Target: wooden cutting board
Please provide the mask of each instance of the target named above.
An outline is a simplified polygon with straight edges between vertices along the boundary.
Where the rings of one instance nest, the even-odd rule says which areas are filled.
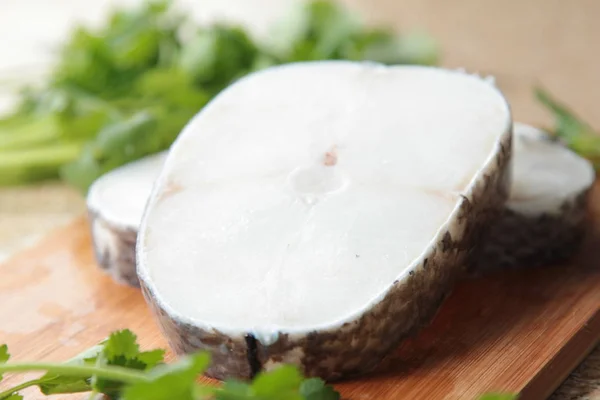
[[[375,375],[335,385],[346,399],[421,399],[473,399],[486,391],[520,392],[523,400],[546,398],[585,356],[600,339],[600,183],[593,192],[590,214],[591,230],[580,252],[568,265],[515,271],[462,282],[446,302],[431,325],[395,351]],[[113,329],[130,328],[138,334],[143,347],[166,345],[138,290],[115,284],[96,267],[91,249],[87,220],[83,217],[66,227],[56,231],[36,246],[17,255],[0,267],[0,342],[7,342],[15,360],[65,360],[106,337]],[[22,382],[24,376],[7,376],[0,388]],[[43,398],[34,388],[25,392],[27,399]],[[80,395],[52,397],[69,399],[84,398]]]

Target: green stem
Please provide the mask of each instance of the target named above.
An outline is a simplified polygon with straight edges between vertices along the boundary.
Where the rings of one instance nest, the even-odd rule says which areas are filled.
[[[21,372],[44,371],[60,375],[86,378],[95,375],[100,378],[118,381],[125,383],[134,383],[146,381],[150,379],[141,372],[135,371],[130,369],[117,366],[105,366],[101,367],[84,365],[55,364],[49,363],[15,363],[11,364],[0,364],[0,374],[7,372]]]
[[[38,379],[34,380],[32,380],[24,382],[9,389],[0,393],[0,399],[1,399],[21,390],[29,387],[38,385],[38,384],[43,382],[42,380]]]
[[[76,160],[81,151],[83,145],[79,143],[55,143],[29,149],[24,149],[4,151],[0,150],[0,186],[6,186],[26,183],[49,178],[57,177],[59,168],[63,165]]]

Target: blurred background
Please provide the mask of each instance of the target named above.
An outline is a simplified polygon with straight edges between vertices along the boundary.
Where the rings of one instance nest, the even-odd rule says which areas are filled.
[[[596,112],[600,99],[600,23],[600,0],[466,0],[454,1],[432,0],[341,0],[336,3],[358,16],[368,29],[383,29],[400,38],[400,54],[391,54],[405,61],[437,64],[495,77],[496,82],[509,99],[516,120],[542,126],[552,126],[552,115],[536,100],[533,90],[536,85],[543,87],[594,127],[600,128],[600,113]],[[68,43],[75,43],[73,27],[82,24],[100,32],[106,25],[108,16],[116,10],[140,6],[139,0],[114,1],[104,0],[0,0],[0,111],[10,113],[23,98],[19,94],[24,85],[37,84],[43,86],[67,69],[85,66],[76,50],[66,55],[60,52]],[[10,168],[18,168],[25,156],[2,149],[3,138],[14,127],[11,122],[0,126],[0,181],[6,181],[0,188],[0,262],[16,251],[33,243],[51,229],[85,212],[85,184],[92,177],[134,156],[102,164],[99,156],[93,162],[94,171],[83,155],[90,145],[87,141],[71,161],[75,166],[66,172],[53,165],[55,177],[32,176],[28,170],[19,180]],[[289,0],[175,0],[172,6],[182,11],[197,27],[205,27],[217,21],[240,24],[253,42],[268,44],[285,41],[298,19],[287,19],[296,2]],[[588,394],[600,385],[600,359],[584,371],[585,379],[572,379],[566,384],[587,390],[587,398],[598,398]],[[320,23],[330,26],[340,23],[340,32],[331,33],[333,39],[348,26],[334,14],[326,15]],[[245,70],[268,65],[274,61],[260,54]],[[371,54],[385,58],[399,48],[384,46]],[[296,48],[298,54],[281,57],[277,62],[311,56]],[[229,44],[214,50],[227,60]],[[285,34],[271,28],[282,20]],[[154,148],[144,148],[138,155],[158,150],[163,143]],[[231,66],[218,64],[214,67],[218,72]],[[209,90],[218,91],[224,81]],[[87,134],[91,139],[99,128]],[[211,86],[212,81],[207,80],[203,85]],[[235,78],[238,70],[226,79]],[[62,135],[57,143],[64,144]],[[117,44],[121,38],[113,38]]]

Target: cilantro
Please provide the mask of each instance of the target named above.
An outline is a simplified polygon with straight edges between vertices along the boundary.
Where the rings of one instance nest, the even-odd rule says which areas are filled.
[[[57,374],[48,374],[38,383],[36,383],[42,393],[46,395],[69,393],[89,392],[91,387],[90,383],[90,379],[85,377],[78,377],[64,376]]]
[[[305,379],[295,366],[284,365],[273,370],[261,372],[251,382],[227,381],[220,386],[216,386],[197,383],[197,378],[205,372],[210,363],[210,356],[203,352],[182,357],[177,362],[169,364],[163,363],[164,350],[140,351],[136,335],[128,330],[115,331],[105,340],[64,363],[8,363],[9,357],[7,345],[0,346],[0,373],[11,372],[48,371],[41,378],[21,384],[0,393],[0,400],[23,400],[17,392],[31,386],[39,386],[45,395],[64,393],[90,392],[107,395],[110,399],[138,400],[340,400],[340,394],[319,378]],[[516,400],[518,395],[498,393],[486,393],[477,400]]]
[[[505,393],[488,393],[481,396],[480,396],[478,400],[516,400],[518,399],[518,395]]]
[[[169,364],[163,362],[164,351],[160,349],[141,351],[135,334],[127,329],[112,333],[106,340],[63,363],[8,363],[8,351],[6,345],[0,347],[0,373],[7,372],[48,371],[42,377],[16,386],[0,393],[0,399],[19,400],[18,391],[31,386],[38,386],[44,395],[85,392],[100,393],[113,399],[136,400],[286,400],[338,400],[340,395],[318,378],[304,380],[296,367],[285,365],[269,372],[262,372],[251,382],[228,381],[219,387],[197,383],[197,378],[204,373],[210,362],[208,353],[199,353],[180,358],[177,362]]]
[[[165,350],[161,349],[157,349],[149,351],[141,352],[135,357],[142,363],[145,364],[145,370],[148,370],[154,367],[163,363],[164,361]]]
[[[211,91],[216,92],[227,86],[231,81],[250,69],[259,50],[243,30],[237,27],[232,27],[218,24],[208,28],[200,29],[188,45],[184,46],[181,53],[180,66],[195,82],[206,87]]]
[[[107,358],[112,359],[119,357],[128,358],[135,358],[139,353],[139,346],[137,343],[137,338],[135,334],[129,330],[120,330],[112,333],[106,341],[103,348],[103,352]]]
[[[243,382],[233,381],[226,381],[221,389],[215,393],[215,400],[244,400],[252,398],[252,394],[251,389],[249,384]]]
[[[99,358],[96,359],[96,365],[120,366],[136,370],[146,371],[163,362],[164,351],[160,350],[156,350],[149,352],[141,352],[137,340],[137,336],[129,330],[123,330],[112,333],[104,343],[104,346]],[[112,380],[94,378],[92,381],[92,388],[99,392],[107,394],[110,397],[115,396],[124,388],[124,383]]]
[[[0,346],[0,363],[5,363],[9,360],[10,356],[10,355],[8,352],[8,346],[5,344],[4,344]],[[1,373],[0,376],[0,381],[1,381],[3,377]]]
[[[39,386],[41,392],[47,395],[53,394],[87,392],[93,390],[110,395],[118,394],[121,390],[124,383],[128,383],[132,380],[140,379],[141,375],[123,375],[123,371],[134,370],[144,371],[152,369],[163,361],[164,351],[160,349],[146,352],[140,352],[136,339],[136,335],[128,330],[123,330],[112,333],[109,338],[97,345],[83,352],[59,366],[49,365],[49,368],[39,368],[48,372],[40,378],[19,385],[20,389],[30,386]],[[103,374],[105,366],[120,367],[116,371],[110,370],[109,375]],[[93,373],[99,371],[100,375]]]
[[[437,63],[438,53],[437,45],[432,38],[422,32],[399,36],[388,30],[379,28],[375,29],[364,27],[356,15],[337,3],[321,0],[304,3],[291,10],[289,14],[274,26],[269,47],[281,60],[296,61],[338,59],[367,60],[390,64],[420,64],[431,65]]]
[[[283,366],[271,371],[260,373],[251,384],[235,381],[227,381],[220,390],[216,391],[215,400],[237,400],[250,399],[273,400],[303,400],[304,398],[299,390],[303,379],[296,367],[290,366]]]
[[[292,9],[289,15],[274,26],[268,41],[257,42],[241,27],[221,23],[205,26],[196,26],[181,12],[176,12],[169,1],[148,1],[135,8],[114,10],[99,28],[77,27],[59,51],[59,56],[47,82],[39,88],[23,88],[19,104],[13,113],[0,119],[0,185],[15,185],[49,179],[61,179],[85,193],[93,181],[110,170],[148,155],[168,149],[186,123],[216,95],[233,82],[251,72],[275,65],[298,61],[335,59],[368,60],[389,64],[433,64],[437,62],[438,49],[430,37],[423,34],[399,35],[388,29],[364,27],[358,16],[332,1],[312,0]],[[182,26],[186,28],[187,35],[181,34]]]
[[[91,390],[90,378],[78,376],[70,376],[57,373],[48,372],[38,380],[31,381],[32,385],[37,385],[42,393],[48,395],[52,394],[85,392]],[[94,365],[97,358],[103,349],[103,345],[101,344],[84,351],[66,362],[65,364],[77,366],[80,365]]]
[[[124,400],[168,400],[172,399],[185,400],[196,400],[195,382],[196,378],[205,371],[209,364],[211,358],[206,354],[202,353],[184,358],[178,362],[168,366],[162,366],[158,367],[151,373],[152,377],[151,381],[135,383],[124,390],[123,397]]]
[[[259,373],[252,383],[250,390],[259,398],[263,399],[302,400],[299,390],[302,381],[302,377],[297,368],[292,366],[283,366],[266,373]]]
[[[306,379],[301,385],[300,388],[300,392],[306,400],[340,400],[340,395],[331,386],[327,386],[323,381],[317,378]]]
[[[549,131],[555,138],[564,142],[570,149],[591,161],[596,169],[600,171],[600,134],[594,131],[590,125],[582,120],[572,111],[566,106],[560,103],[542,88],[535,88],[535,94],[538,100],[543,105],[553,114],[555,121],[555,127]]]
[[[10,357],[10,355],[8,352],[8,346],[5,344],[1,345],[0,346],[0,363],[4,363],[8,361]]]

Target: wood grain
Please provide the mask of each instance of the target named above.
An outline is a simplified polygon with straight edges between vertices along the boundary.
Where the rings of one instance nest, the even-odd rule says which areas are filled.
[[[593,192],[589,234],[579,255],[567,265],[507,272],[462,282],[446,302],[431,325],[390,355],[378,371],[370,376],[337,384],[338,388],[347,399],[473,399],[487,391],[521,392],[523,400],[546,398],[598,341],[600,334],[600,246],[600,183]],[[87,220],[82,217],[72,224],[53,233],[39,245],[19,254],[0,267],[0,342],[7,342],[15,360],[64,360],[103,339],[113,330],[127,327],[138,333],[143,347],[166,346],[138,290],[115,284],[96,267],[91,250]],[[4,388],[22,381],[24,376],[8,376],[0,386]],[[25,392],[27,399],[43,398],[34,388]],[[68,399],[83,398],[80,395],[52,397]]]

